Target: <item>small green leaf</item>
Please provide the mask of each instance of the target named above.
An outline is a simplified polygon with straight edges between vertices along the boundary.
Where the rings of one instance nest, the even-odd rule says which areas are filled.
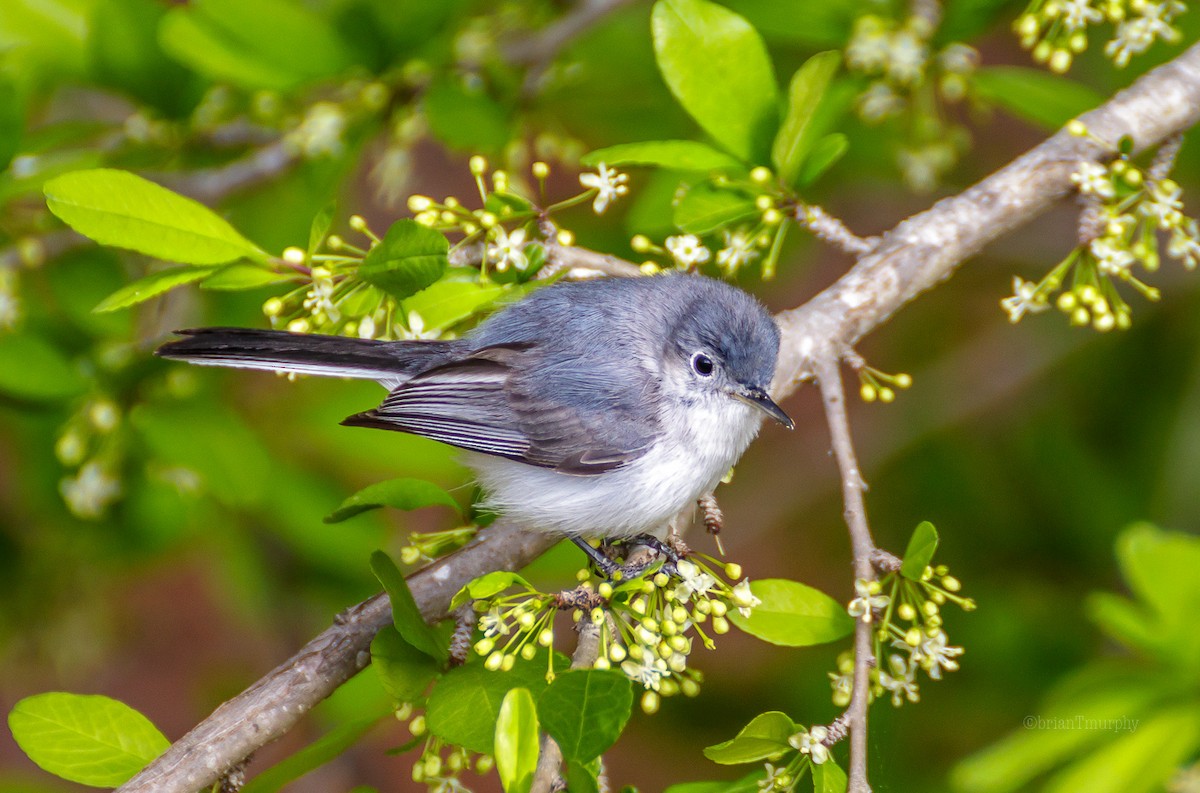
[[[357,273],[361,278],[398,299],[404,299],[436,283],[448,266],[449,243],[442,233],[416,223],[413,219],[402,219],[392,224],[383,239],[369,251]]]
[[[737,610],[729,612],[729,619],[742,630],[770,643],[782,646],[810,646],[834,641],[851,633],[855,624],[842,605],[821,591],[798,582],[782,579],[764,579],[751,582],[750,587],[753,594],[761,600],[748,617],[743,617]]]
[[[599,760],[585,764],[574,761],[567,761],[566,777],[567,783],[567,790],[573,793],[600,793],[599,783],[598,785]]]
[[[812,765],[812,776],[814,793],[846,793],[848,782],[847,775],[831,757],[823,763]]]
[[[811,56],[794,74],[789,89],[787,113],[772,146],[772,161],[781,179],[787,184],[796,184],[802,167],[818,138],[817,109],[830,83],[840,64],[840,52],[828,51]]]
[[[437,139],[453,149],[491,155],[499,154],[512,138],[513,130],[508,111],[480,87],[468,87],[459,79],[449,78],[434,81],[424,96],[424,107],[430,130]]]
[[[756,216],[758,212],[753,198],[742,192],[717,187],[709,182],[702,182],[691,187],[675,207],[673,219],[676,226],[687,233],[706,234],[743,219]]]
[[[277,272],[266,267],[247,263],[235,263],[221,268],[200,282],[200,289],[223,291],[243,291],[288,282],[297,278],[297,274]]]
[[[430,693],[426,708],[427,725],[431,733],[448,742],[458,744],[473,752],[488,753],[494,751],[495,727],[503,700],[509,690],[519,687],[527,688],[535,698],[546,688],[545,673],[545,655],[528,663],[519,663],[510,672],[490,671],[480,663],[470,663],[451,669],[439,678]]]
[[[509,291],[504,286],[492,283],[482,284],[475,281],[457,280],[442,280],[421,291],[404,301],[403,306],[405,313],[415,311],[423,320],[427,330],[440,330],[454,325],[471,317],[489,307]]]
[[[115,787],[121,785],[169,747],[170,743],[146,717],[119,701],[103,696],[52,692],[24,698],[15,705],[8,718],[9,727],[19,746],[40,768],[70,781],[97,787]]]
[[[423,694],[427,686],[436,676],[439,670],[438,664],[428,655],[412,646],[392,626],[385,626],[376,636],[371,645],[372,665],[376,671],[384,688],[395,701],[401,703],[414,701]]]
[[[476,578],[459,590],[451,601],[450,610],[454,610],[473,599],[484,599],[489,598],[501,592],[518,583],[527,588],[531,588],[529,582],[517,573],[506,571],[493,571]]]
[[[89,381],[61,350],[39,336],[26,333],[6,334],[0,346],[0,392],[23,399],[42,400],[58,400],[77,396],[87,390]]]
[[[74,230],[102,244],[131,249],[157,258],[198,265],[222,264],[243,257],[265,260],[270,258],[223,219],[201,204],[126,171],[102,168],[68,173],[47,181],[43,187],[49,209]]]
[[[932,523],[925,521],[916,527],[906,549],[900,570],[901,575],[911,580],[919,581],[925,570],[932,560],[937,548],[939,540],[938,534]]]
[[[972,76],[972,83],[982,98],[992,100],[1018,117],[1049,130],[1057,129],[1079,115],[1103,103],[1106,97],[1086,85],[1042,69],[1011,66],[997,66],[978,69]]]
[[[832,133],[821,138],[813,147],[805,161],[797,178],[797,184],[801,187],[806,187],[812,184],[841,159],[849,148],[848,137],[842,133]]]
[[[601,164],[612,166],[651,166],[682,171],[703,171],[740,169],[744,166],[735,158],[701,142],[684,140],[669,140],[665,141],[650,141],[615,145],[593,151],[581,158],[581,164],[590,167],[596,167]]]
[[[615,742],[625,727],[632,709],[633,695],[631,682],[623,673],[607,670],[582,669],[567,671],[557,677],[538,700],[538,712],[544,729],[557,742],[566,759],[585,763],[599,756]]]
[[[773,758],[791,750],[787,739],[797,731],[797,727],[786,714],[776,711],[759,714],[731,740],[705,748],[703,754],[717,764],[727,765],[757,762]]]
[[[494,746],[494,754],[498,775],[505,793],[528,793],[531,788],[539,754],[539,733],[538,716],[531,692],[524,687],[510,689],[503,699],[497,719]]]
[[[461,512],[460,506],[445,490],[426,480],[413,478],[399,478],[370,485],[347,498],[336,510],[324,518],[324,522],[330,524],[340,522],[364,512],[383,507],[388,507],[408,511],[436,505],[447,506]]]
[[[439,662],[445,661],[448,655],[448,649],[422,615],[402,574],[390,557],[384,551],[375,551],[370,558],[372,570],[390,597],[394,624],[401,636],[414,647]]]
[[[98,313],[105,313],[129,307],[143,302],[180,286],[195,282],[211,276],[218,271],[216,267],[191,265],[183,265],[157,271],[127,284],[111,294],[98,304],[93,310]]]
[[[672,785],[662,793],[758,793],[762,789],[759,783],[765,776],[765,770],[761,767],[736,780],[732,781],[711,782],[697,781]]]
[[[307,251],[309,258],[317,251],[329,232],[336,212],[336,202],[330,202],[315,215],[310,225],[309,239]]]
[[[734,155],[746,162],[766,163],[770,145],[779,123],[777,88],[772,65],[764,43],[755,29],[742,17],[726,8],[706,0],[658,0],[653,8],[651,21],[657,62],[666,83],[679,102],[704,130]]]

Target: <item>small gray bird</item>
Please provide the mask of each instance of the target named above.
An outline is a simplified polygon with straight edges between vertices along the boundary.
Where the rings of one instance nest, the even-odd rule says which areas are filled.
[[[377,380],[391,391],[379,407],[348,417],[342,424],[415,433],[463,449],[492,509],[530,528],[567,535],[596,558],[582,537],[623,538],[660,534],[675,515],[713,490],[755,436],[765,415],[791,429],[794,423],[768,395],[779,349],[779,332],[771,316],[752,296],[730,285],[701,276],[674,274],[643,278],[612,278],[551,285],[495,314],[460,339],[444,341],[381,341],[258,330],[209,328],[181,331],[185,338],[162,345],[157,355],[198,364]]]

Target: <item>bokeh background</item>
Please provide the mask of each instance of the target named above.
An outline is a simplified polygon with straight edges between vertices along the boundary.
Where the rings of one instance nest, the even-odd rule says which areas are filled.
[[[272,290],[230,293],[184,289],[130,311],[94,315],[93,305],[147,268],[147,261],[90,245],[20,267],[10,254],[55,227],[40,201],[40,181],[58,171],[104,163],[159,174],[222,166],[255,150],[257,139],[233,148],[197,143],[197,112],[225,96],[221,120],[254,119],[255,103],[277,102],[281,112],[254,124],[268,143],[350,78],[253,89],[164,50],[154,30],[170,4],[99,0],[5,0],[0,11],[0,94],[12,99],[19,136],[0,184],[0,244],[22,317],[0,334],[0,708],[47,689],[105,693],[140,709],[174,739],[328,625],[334,613],[377,590],[366,560],[376,547],[397,551],[410,531],[452,527],[448,512],[371,513],[331,527],[320,518],[371,481],[407,475],[430,477],[466,498],[468,482],[447,448],[406,436],[339,427],[340,418],[376,404],[375,385],[182,368],[150,357],[171,328],[202,324],[265,325],[260,307]],[[915,384],[892,405],[854,404],[851,411],[877,541],[899,553],[917,522],[931,520],[943,535],[940,556],[980,606],[974,614],[947,613],[950,639],[966,648],[961,670],[924,687],[920,704],[872,709],[871,765],[876,790],[943,790],[960,760],[1020,728],[1054,683],[1089,660],[1126,653],[1085,618],[1084,597],[1097,590],[1124,591],[1112,550],[1119,532],[1137,520],[1192,533],[1200,526],[1200,283],[1171,261],[1152,279],[1164,292],[1157,305],[1134,297],[1134,328],[1109,334],[1074,328],[1055,310],[1010,326],[999,305],[1015,274],[1035,281],[1072,249],[1078,208],[1068,203],[994,245],[863,342],[859,352],[882,370],[910,372]],[[466,157],[475,152],[529,162],[541,146],[552,162],[551,194],[577,191],[573,156],[618,141],[695,137],[700,133],[670,96],[654,66],[647,4],[634,1],[567,45],[539,91],[514,100],[522,69],[483,69],[504,123],[489,139],[475,116],[426,124],[399,144],[393,121],[348,121],[336,150],[304,156],[279,173],[223,198],[218,209],[269,252],[306,242],[311,216],[336,196],[340,233],[354,211],[380,229],[402,214],[407,193],[471,196]],[[836,475],[816,394],[804,388],[786,404],[797,431],[768,426],[719,495],[727,517],[726,548],[752,578],[793,577],[848,601],[853,584]],[[736,633],[692,659],[708,678],[699,699],[668,699],[655,717],[639,715],[609,758],[609,780],[653,792],[681,780],[731,777],[700,754],[763,710],[779,709],[808,724],[835,717],[827,678],[841,645],[797,650],[770,646]],[[896,124],[866,125],[849,112],[838,128],[850,135],[850,154],[808,194],[863,235],[875,234],[988,174],[1049,134],[1012,105],[980,96],[938,111],[969,135],[954,166],[924,193],[909,189],[895,160],[907,132]],[[456,3],[417,41],[373,24],[388,14],[411,15],[424,3],[316,0],[305,4],[354,46],[353,80],[389,79],[420,69],[462,76],[473,52],[537,29],[571,9],[570,2]],[[857,3],[745,0],[726,4],[748,16],[766,36],[781,80],[814,51],[845,46]],[[670,184],[634,171],[630,196],[599,219],[584,207],[562,219],[587,246],[631,258],[630,235],[668,233]],[[408,737],[397,722],[287,789],[296,791],[409,790],[409,760],[384,753]],[[770,283],[751,268],[737,279],[776,311],[800,304],[846,271],[847,257],[795,232]],[[78,468],[64,462],[63,435],[92,421],[97,403],[115,408],[113,431],[88,430],[89,453],[118,461],[120,493],[93,516],[69,509],[61,491]],[[983,66],[1032,65],[1010,30],[1022,3],[947,2],[945,41],[962,39],[978,49]],[[252,765],[262,769],[382,699],[369,669]],[[1077,60],[1069,79],[1106,97],[1182,48],[1160,45],[1117,71],[1095,45]],[[76,790],[39,771],[0,730],[0,792]],[[576,551],[560,547],[534,565],[541,582],[567,581],[581,562]],[[1200,153],[1185,144],[1176,172],[1189,207],[1200,206]],[[134,117],[163,126],[141,144],[129,132]],[[1197,40],[1200,16],[1193,8],[1181,21],[1184,43]]]

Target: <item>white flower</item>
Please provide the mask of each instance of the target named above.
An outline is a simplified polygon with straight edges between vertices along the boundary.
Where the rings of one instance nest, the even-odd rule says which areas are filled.
[[[975,48],[965,44],[954,42],[942,49],[938,56],[938,60],[944,70],[953,74],[966,74],[974,71],[979,61],[979,53]]]
[[[1071,176],[1071,181],[1077,185],[1080,193],[1087,195],[1095,195],[1101,198],[1112,198],[1115,193],[1107,166],[1089,162],[1081,162],[1078,169]]]
[[[1177,227],[1173,232],[1168,245],[1168,254],[1183,263],[1186,268],[1193,269],[1200,263],[1200,235],[1198,231],[1196,221],[1192,220],[1184,227]]]
[[[302,306],[310,312],[314,319],[328,318],[329,322],[336,324],[340,319],[340,311],[332,299],[335,288],[335,284],[330,272],[324,268],[313,268],[311,275],[312,281]]]
[[[756,784],[759,791],[770,791],[783,788],[787,777],[786,766],[776,767],[772,764],[768,762],[764,764],[767,775]]]
[[[377,329],[375,320],[370,314],[362,318],[359,322],[357,330],[358,337],[362,339],[374,339]]]
[[[915,673],[916,663],[909,664],[902,656],[894,654],[889,657],[889,666],[891,674],[880,672],[879,681],[881,686],[892,693],[891,700],[894,707],[900,707],[905,699],[914,703],[919,701],[919,689],[915,681]]]
[[[1036,313],[1046,310],[1048,304],[1038,295],[1037,284],[1025,281],[1019,277],[1014,276],[1013,281],[1014,294],[1001,301],[1002,308],[1008,313],[1010,322],[1018,323],[1025,313]]]
[[[70,511],[76,516],[83,519],[94,519],[100,517],[108,505],[117,499],[121,491],[120,483],[103,469],[99,463],[92,461],[82,467],[76,477],[63,479],[60,484],[60,491]]]
[[[518,228],[508,234],[501,226],[497,226],[492,229],[493,242],[488,249],[488,257],[496,263],[496,270],[503,271],[511,266],[520,271],[524,271],[528,265],[528,259],[524,251],[526,232],[524,228]]]
[[[808,730],[803,730],[789,737],[788,741],[790,745],[801,753],[809,755],[814,764],[819,765],[827,761],[829,756],[829,749],[823,743],[828,736],[828,729],[823,726],[815,726]]]
[[[956,646],[947,646],[947,637],[944,631],[938,631],[935,635],[922,642],[913,654],[914,663],[919,658],[919,663],[932,679],[940,680],[942,676],[942,670],[953,671],[959,669],[959,664],[954,659],[963,654],[964,648]]]
[[[751,591],[749,579],[747,578],[732,588],[730,599],[733,605],[737,607],[740,614],[744,617],[748,617],[752,614],[752,609],[761,605],[761,599],[755,596]]]
[[[439,330],[426,330],[423,317],[415,310],[410,310],[406,317],[407,323],[407,327],[397,326],[397,329],[403,338],[413,340],[420,340],[435,339],[441,336]]]
[[[623,672],[633,681],[642,684],[644,688],[656,691],[660,689],[660,679],[670,673],[666,662],[658,656],[655,647],[652,645],[644,648],[641,661],[627,660],[621,666]]]
[[[861,617],[863,622],[870,623],[873,618],[872,612],[877,609],[886,608],[890,602],[890,597],[880,593],[877,582],[870,582],[864,579],[856,579],[855,584],[856,598],[851,601],[848,606],[848,613],[854,617]]]
[[[330,102],[318,102],[310,107],[299,126],[286,136],[287,142],[307,158],[311,159],[321,156],[340,156],[344,150],[344,144],[342,138],[346,124],[346,118],[340,106]]]
[[[1098,238],[1090,243],[1089,250],[1095,259],[1100,270],[1105,274],[1121,277],[1127,275],[1130,267],[1135,261],[1134,255],[1121,243],[1108,238]]]
[[[1103,13],[1098,9],[1091,6],[1091,0],[1066,0],[1062,9],[1062,15],[1063,23],[1068,31],[1074,31],[1085,27],[1090,24],[1098,24],[1104,19]]]
[[[493,606],[490,610],[482,615],[479,620],[479,627],[483,632],[485,637],[493,637],[508,634],[510,629],[500,612],[498,607]]]
[[[759,253],[755,247],[753,238],[746,229],[739,229],[732,233],[727,230],[724,232],[725,246],[717,253],[717,264],[731,274],[735,272],[742,266],[749,263],[758,257]]]
[[[853,675],[849,673],[845,674],[836,674],[832,672],[828,673],[833,691],[833,700],[834,704],[843,707],[848,704],[852,696],[853,690]]]
[[[889,52],[889,38],[885,23],[880,17],[873,15],[865,15],[856,20],[852,37],[846,48],[846,65],[851,69],[870,73],[881,71],[887,61]]]
[[[901,30],[894,33],[889,37],[886,70],[889,77],[896,82],[903,85],[916,83],[921,79],[928,56],[927,48],[924,41],[910,30]]]
[[[1169,229],[1179,225],[1183,219],[1182,211],[1183,205],[1181,199],[1182,189],[1176,182],[1169,180],[1152,184],[1148,190],[1150,200],[1142,202],[1137,209],[1143,216],[1156,218],[1160,229]]]
[[[702,245],[699,238],[695,235],[669,236],[665,242],[665,247],[671,254],[678,266],[688,269],[708,261],[711,257],[711,253],[708,248]]]
[[[628,193],[627,181],[629,177],[605,166],[602,162],[598,167],[598,173],[585,173],[580,175],[579,180],[582,186],[598,191],[593,204],[593,208],[596,214],[603,214],[609,203],[618,197]]]
[[[688,602],[694,594],[703,596],[715,585],[716,581],[710,574],[701,571],[693,562],[681,560],[676,563],[676,570],[681,580],[675,591],[675,597],[683,603]]]
[[[1117,27],[1116,36],[1105,46],[1105,54],[1111,57],[1119,68],[1128,64],[1132,56],[1144,52],[1159,38],[1168,42],[1178,41],[1181,34],[1173,25],[1174,18],[1187,7],[1177,0],[1168,0],[1161,3],[1146,3],[1142,5],[1140,15],[1126,19]]]
[[[876,123],[900,112],[904,106],[904,101],[885,80],[877,80],[856,99],[858,113],[863,120],[869,123]]]

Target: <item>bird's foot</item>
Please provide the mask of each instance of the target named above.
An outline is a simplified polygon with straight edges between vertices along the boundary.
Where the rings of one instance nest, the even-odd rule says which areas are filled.
[[[630,539],[615,542],[607,540],[601,543],[600,547],[595,547],[582,538],[576,537],[572,539],[587,555],[596,569],[610,580],[627,580],[641,575],[663,558],[665,562],[660,569],[668,575],[676,575],[676,563],[690,551],[677,537],[666,542],[650,535],[641,535]],[[637,549],[639,546],[653,552],[649,554],[640,554],[635,550],[625,555],[625,564],[620,564],[612,558],[619,548],[623,549],[630,548]]]

